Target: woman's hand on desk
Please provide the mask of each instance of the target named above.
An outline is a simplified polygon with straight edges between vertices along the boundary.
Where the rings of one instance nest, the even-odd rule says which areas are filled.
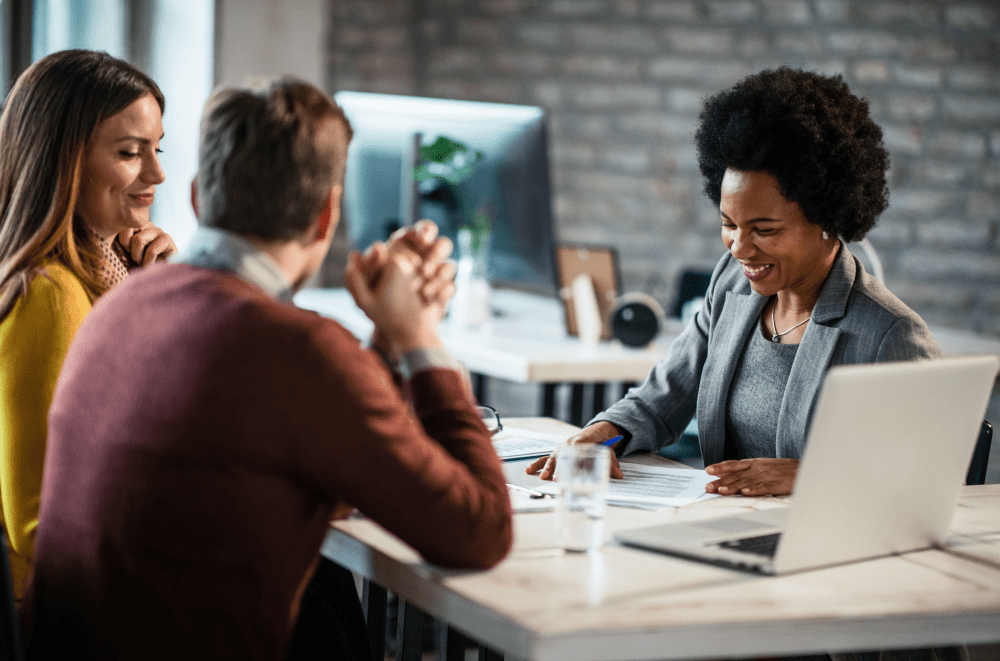
[[[720,478],[707,484],[705,488],[707,492],[723,495],[761,496],[770,495],[786,495],[792,493],[799,463],[799,459],[759,458],[752,459],[725,461],[705,467],[706,472]]]
[[[586,444],[600,444],[616,436],[620,436],[624,433],[611,423],[601,421],[585,428],[565,441],[563,445]],[[542,480],[553,480],[555,475],[557,451],[546,457],[541,457],[526,467],[526,473],[533,475],[537,473]],[[612,451],[611,458],[610,477],[622,480],[624,476],[620,468],[617,455]],[[625,442],[620,440],[614,447]]]

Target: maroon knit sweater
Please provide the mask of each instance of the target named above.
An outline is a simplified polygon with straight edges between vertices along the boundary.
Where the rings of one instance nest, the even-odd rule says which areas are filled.
[[[33,658],[166,659],[283,659],[302,590],[308,582],[330,519],[348,514],[352,505],[413,546],[431,563],[484,569],[500,561],[513,541],[510,508],[500,464],[457,371],[430,369],[413,376],[409,406],[382,362],[335,322],[272,299],[254,285],[219,271],[179,264],[148,268],[100,299],[80,329],[67,356],[52,404],[33,583],[25,612]]]

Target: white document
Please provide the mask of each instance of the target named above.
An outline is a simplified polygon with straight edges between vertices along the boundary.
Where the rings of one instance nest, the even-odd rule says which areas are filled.
[[[621,462],[620,466],[624,475],[624,479],[610,479],[607,500],[609,505],[655,510],[671,507],[679,507],[700,500],[718,497],[718,494],[709,494],[704,491],[705,484],[718,478],[709,475],[705,471],[685,468],[674,468]],[[542,484],[535,488],[540,491],[559,494],[558,482]]]
[[[567,437],[515,428],[504,427],[504,429],[493,437],[493,445],[497,454],[502,460],[519,459],[547,456],[553,452]]]
[[[621,462],[620,466],[625,477],[620,480],[610,479],[608,495],[608,503],[613,505],[639,507],[651,509],[666,507],[678,507],[718,495],[705,493],[705,485],[717,478],[701,470],[644,465]]]

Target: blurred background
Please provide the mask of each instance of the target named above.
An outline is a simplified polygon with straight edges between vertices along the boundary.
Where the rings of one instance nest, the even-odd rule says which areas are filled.
[[[722,251],[716,212],[703,197],[691,140],[703,98],[760,69],[783,64],[843,75],[854,91],[868,99],[892,157],[890,207],[869,237],[884,261],[887,285],[931,324],[1000,335],[1000,5],[991,0],[211,0],[1,0],[4,23],[0,84],[6,96],[14,74],[42,54],[68,47],[100,48],[141,65],[163,88],[167,98],[163,165],[168,177],[153,213],[182,245],[195,227],[186,192],[194,171],[199,111],[214,84],[241,81],[247,76],[293,73],[333,92],[351,90],[540,106],[547,111],[555,236],[558,241],[608,244],[619,250],[624,291],[645,291],[669,308],[683,269],[712,267]],[[347,239],[332,254],[324,282],[337,285]]]

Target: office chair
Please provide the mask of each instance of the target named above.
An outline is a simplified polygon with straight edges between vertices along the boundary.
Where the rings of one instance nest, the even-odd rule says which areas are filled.
[[[0,524],[0,555],[2,555],[2,571],[3,575],[0,579],[0,659],[9,659],[13,661],[19,661],[23,659],[20,637],[20,626],[15,602],[12,577],[7,550],[8,546],[7,537],[4,527]]]
[[[966,480],[966,485],[980,485],[985,484],[987,469],[991,446],[992,436],[992,426],[988,421],[984,420],[982,426],[972,458]]]
[[[883,264],[876,250],[868,238],[866,237],[859,242],[848,244],[848,246],[854,256],[862,260],[862,263],[870,275],[874,276],[880,283],[885,283],[884,269]]]
[[[711,271],[703,271],[687,270],[682,273],[679,281],[677,298],[671,312],[674,317],[680,318],[685,303],[692,299],[699,297],[704,296],[707,291],[710,281],[712,275]]]

